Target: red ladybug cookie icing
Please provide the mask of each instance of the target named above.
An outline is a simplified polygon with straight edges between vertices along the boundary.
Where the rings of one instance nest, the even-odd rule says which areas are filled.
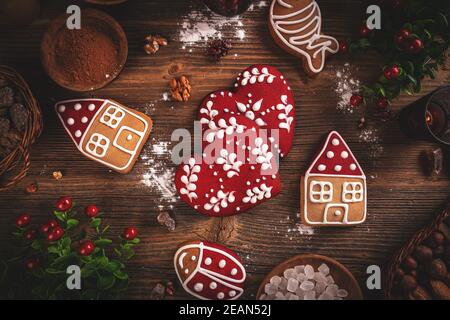
[[[174,181],[182,200],[203,214],[214,216],[226,216],[240,213],[278,194],[281,187],[276,156],[285,157],[291,148],[294,128],[294,102],[290,88],[282,74],[273,67],[260,65],[250,67],[238,76],[234,92],[222,90],[211,93],[203,100],[198,115],[203,129],[203,155],[191,158],[179,167]],[[208,152],[213,147],[216,152]]]
[[[366,178],[358,162],[341,136],[336,131],[332,131],[328,136],[320,152],[307,171],[301,182],[301,217],[303,222],[310,225],[321,226],[345,226],[356,225],[364,222],[366,218],[367,204],[367,193]]]
[[[246,271],[239,258],[234,252],[218,244],[202,241],[193,241],[182,245],[177,251],[174,257],[174,266],[178,277],[184,289],[193,296],[205,300],[234,300],[239,298],[243,292],[243,285],[246,278]]]

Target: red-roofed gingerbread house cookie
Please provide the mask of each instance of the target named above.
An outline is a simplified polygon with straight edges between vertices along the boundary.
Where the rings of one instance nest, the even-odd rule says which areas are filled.
[[[127,173],[131,171],[150,133],[152,126],[152,120],[145,115],[111,100],[97,99],[83,99],[79,100],[70,100],[59,102],[55,106],[56,111],[65,129],[79,150],[87,157],[103,164],[120,173]]]
[[[346,226],[359,224],[364,222],[366,218],[367,192],[366,183],[366,178],[360,166],[348,146],[340,135],[335,130],[328,135],[328,137],[322,149],[301,180],[301,217],[303,222],[309,225],[322,226]]]

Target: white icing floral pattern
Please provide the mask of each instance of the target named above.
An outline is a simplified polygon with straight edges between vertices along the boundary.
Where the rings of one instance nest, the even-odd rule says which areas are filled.
[[[183,167],[183,170],[186,174],[181,177],[181,182],[186,186],[180,189],[180,193],[187,196],[192,203],[192,199],[197,199],[198,197],[195,191],[197,188],[196,183],[198,180],[198,174],[201,169],[200,165],[195,165],[195,158],[190,158],[187,165],[186,163]]]
[[[261,165],[262,170],[267,170],[271,168],[272,168],[272,166],[271,161],[273,157],[273,153],[269,151],[269,147],[267,143],[264,143],[263,138],[259,137],[255,139],[255,148],[252,149],[252,154],[257,157],[256,158],[256,162]]]
[[[221,190],[219,190],[216,196],[211,197],[210,201],[204,205],[204,209],[207,210],[212,210],[216,213],[220,212],[221,208],[227,208],[229,203],[232,203],[236,200],[234,195],[235,191],[228,192],[224,192]]]
[[[289,132],[293,121],[293,117],[289,115],[293,109],[292,105],[288,103],[288,98],[286,95],[282,95],[280,99],[282,103],[278,104],[276,107],[277,110],[282,111],[278,116],[279,121],[285,121],[279,123],[279,128],[281,129],[285,129]]]
[[[237,107],[240,112],[244,114],[247,118],[251,120],[255,120],[255,121],[258,126],[261,126],[268,125],[260,118],[255,119],[255,112],[259,111],[261,107],[263,99],[261,99],[256,102],[250,107],[250,106],[240,102],[236,101]]]
[[[243,203],[250,203],[254,204],[258,201],[260,201],[264,199],[264,198],[269,199],[271,196],[271,191],[273,187],[269,187],[265,184],[261,184],[260,188],[256,186],[251,189],[247,189],[246,194],[247,196],[242,199]]]
[[[257,82],[261,83],[265,81],[269,84],[273,83],[273,81],[277,77],[271,74],[270,74],[267,67],[263,67],[260,71],[256,66],[249,71],[245,71],[242,75],[242,79],[238,78],[238,80],[242,86],[245,86],[250,83],[250,84],[254,84]]]
[[[236,153],[229,153],[226,149],[222,149],[219,156],[216,160],[216,164],[223,165],[223,169],[226,173],[228,178],[232,178],[234,176],[238,176],[239,174],[242,163],[241,161],[237,161],[237,157]]]

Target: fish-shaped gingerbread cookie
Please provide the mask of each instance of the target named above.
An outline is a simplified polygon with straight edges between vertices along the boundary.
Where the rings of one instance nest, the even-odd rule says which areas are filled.
[[[321,33],[322,24],[321,13],[319,6],[315,0],[273,0],[270,8],[269,27],[272,35],[277,44],[289,53],[302,59],[304,68],[307,74],[312,76],[317,74],[323,70],[327,56],[338,52],[339,48],[338,41],[334,38]]]
[[[205,300],[234,300],[239,298],[243,292],[243,284],[246,278],[246,271],[239,258],[234,252],[218,244],[204,241],[192,241],[182,245],[175,254],[174,259],[174,266],[179,279],[184,289],[193,296]]]

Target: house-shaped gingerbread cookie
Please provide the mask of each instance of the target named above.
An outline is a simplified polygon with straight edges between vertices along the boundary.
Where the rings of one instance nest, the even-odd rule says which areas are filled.
[[[56,112],[66,131],[77,147],[85,156],[102,164],[120,173],[127,173],[131,171],[143,147],[149,136],[152,126],[152,120],[147,116],[139,112],[124,106],[112,100],[98,99],[82,99],[80,100],[69,100],[60,102],[55,105]]]
[[[321,150],[301,180],[301,205],[300,209],[302,222],[309,225],[318,226],[347,226],[356,225],[364,222],[366,218],[367,195],[366,178],[360,166],[344,140],[336,131],[332,131],[328,136]]]

